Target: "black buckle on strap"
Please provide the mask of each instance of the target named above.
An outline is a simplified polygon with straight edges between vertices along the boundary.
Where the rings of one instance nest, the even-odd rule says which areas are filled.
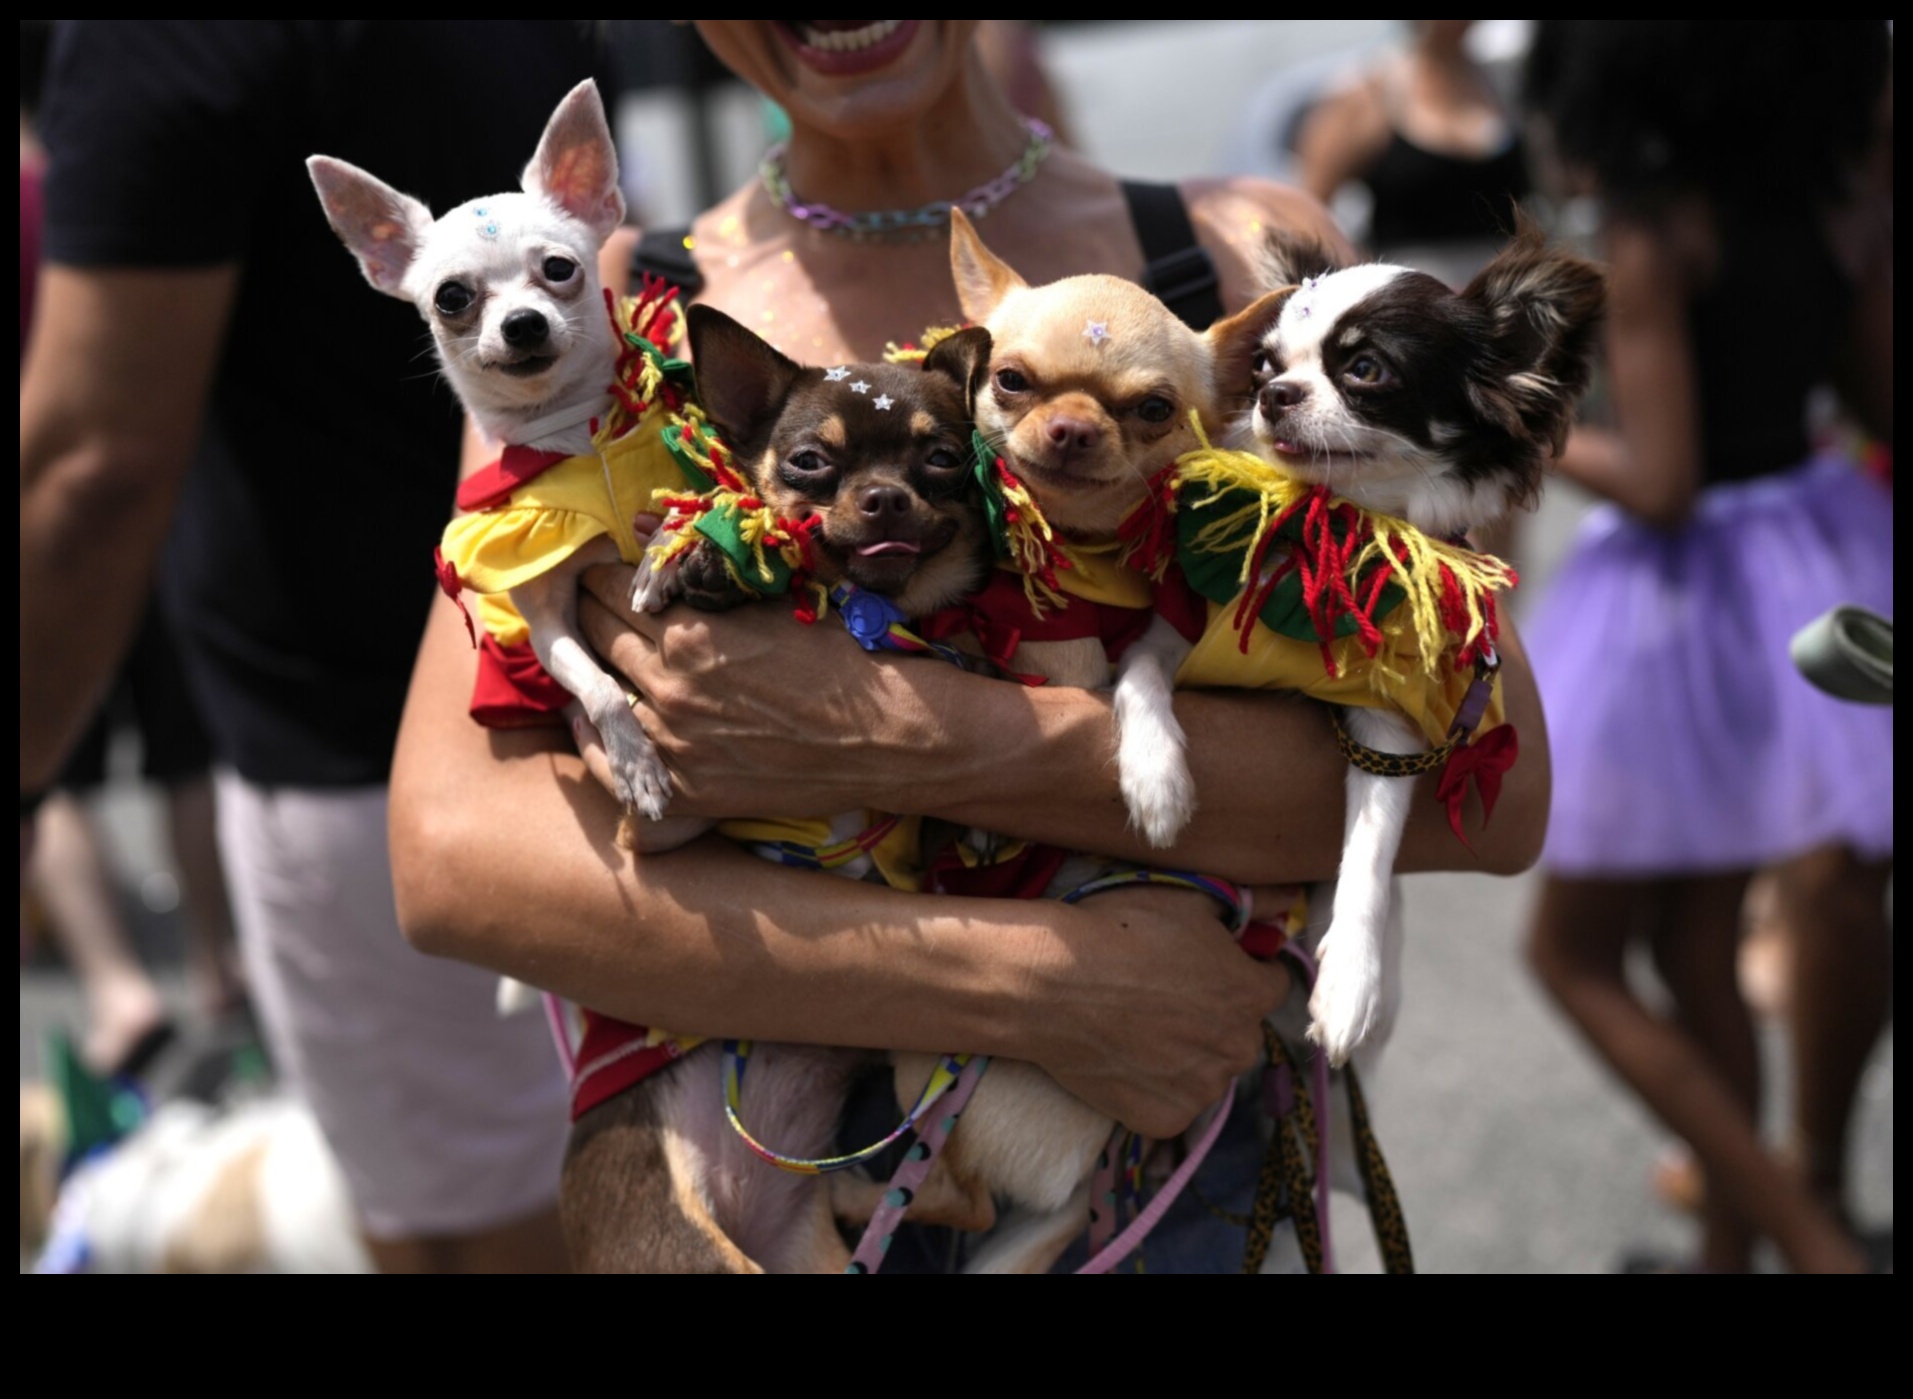
[[[1191,246],[1166,255],[1151,263],[1148,268],[1149,287],[1164,302],[1174,305],[1183,299],[1217,292],[1219,281],[1212,259],[1206,250],[1198,246]]]

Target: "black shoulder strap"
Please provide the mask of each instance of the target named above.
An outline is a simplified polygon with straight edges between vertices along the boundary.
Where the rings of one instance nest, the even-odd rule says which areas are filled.
[[[1146,260],[1142,284],[1164,301],[1180,318],[1197,330],[1205,329],[1223,314],[1218,277],[1209,253],[1199,245],[1179,190],[1173,185],[1123,181],[1121,187]]]
[[[702,289],[704,281],[691,252],[685,245],[690,232],[689,226],[646,230],[632,254],[633,287],[641,286],[644,275],[656,276],[679,288],[682,300],[692,300]]]

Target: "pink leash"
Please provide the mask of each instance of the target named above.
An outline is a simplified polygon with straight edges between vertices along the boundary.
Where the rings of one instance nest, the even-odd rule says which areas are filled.
[[[1233,1106],[1235,1089],[1232,1081],[1227,1093],[1214,1110],[1199,1142],[1142,1211],[1106,1246],[1077,1270],[1077,1274],[1105,1274],[1129,1255],[1146,1238],[1190,1181],[1217,1141]],[[1116,1151],[1116,1142],[1112,1140],[1110,1151]],[[1116,1136],[1120,1137],[1124,1129],[1118,1128]]]
[[[565,1069],[568,1082],[576,1079],[577,1069],[576,1054],[571,1044],[570,1035],[566,1022],[563,1002],[555,995],[549,992],[543,992],[542,997],[547,1019],[557,1051]]]

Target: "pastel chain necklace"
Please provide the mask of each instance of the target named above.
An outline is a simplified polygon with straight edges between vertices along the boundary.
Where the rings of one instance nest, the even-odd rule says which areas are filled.
[[[962,207],[972,219],[981,219],[1013,192],[1032,179],[1054,144],[1053,132],[1035,117],[1022,119],[1029,139],[1020,156],[998,176],[954,199],[927,204],[913,210],[887,210],[847,213],[820,202],[800,200],[792,191],[785,170],[786,142],[772,147],[760,165],[760,177],[768,195],[785,212],[813,228],[858,241],[922,238],[947,226],[951,204]]]

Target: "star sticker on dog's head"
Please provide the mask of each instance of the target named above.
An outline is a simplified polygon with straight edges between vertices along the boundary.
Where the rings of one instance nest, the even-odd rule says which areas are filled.
[[[828,369],[825,373],[826,380],[830,382],[839,382],[848,378],[850,371],[848,366],[839,366]]]
[[[1086,324],[1082,335],[1093,344],[1100,346],[1111,337],[1106,322],[1090,320]]]
[[[856,380],[848,385],[851,391],[860,394],[867,394],[871,386],[866,381],[860,380]]]
[[[889,411],[895,401],[886,394],[880,394],[873,402],[873,406],[880,411]]]

